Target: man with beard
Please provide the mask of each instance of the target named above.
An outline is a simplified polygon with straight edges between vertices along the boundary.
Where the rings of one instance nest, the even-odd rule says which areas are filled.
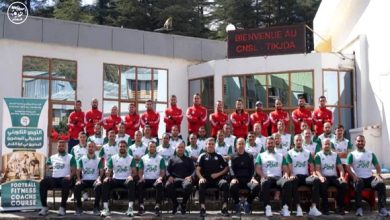
[[[110,130],[114,130],[117,135],[118,131],[118,127],[117,127],[122,121],[121,117],[118,114],[118,108],[115,104],[111,109],[111,115],[103,119],[102,123],[104,128],[106,131],[106,136]]]
[[[136,131],[135,134],[135,139],[133,145],[130,146],[128,154],[133,156],[137,164],[144,155],[147,154],[148,150],[148,149],[147,145],[144,145],[142,141],[142,132],[140,131]]]
[[[216,138],[217,134],[218,131],[223,129],[224,125],[228,122],[228,115],[224,112],[223,108],[223,104],[222,101],[217,101],[216,104],[216,108],[215,106],[216,111],[209,116],[209,120],[211,124],[211,137],[212,137]]]
[[[86,129],[88,136],[90,136],[94,134],[94,128],[95,124],[101,124],[103,116],[101,111],[98,110],[98,100],[95,98],[93,98],[91,104],[92,109],[86,112],[85,116],[86,124]]]
[[[181,108],[177,106],[177,99],[176,95],[171,95],[170,102],[170,107],[165,110],[164,122],[165,122],[166,127],[166,131],[167,133],[171,133],[171,130],[174,125],[178,128],[180,134],[181,123],[183,118],[183,113]]]
[[[146,111],[145,112],[141,114],[140,119],[141,117],[141,127],[144,128],[148,125],[149,127],[150,125],[151,132],[151,136],[155,138],[159,137],[158,136],[158,129],[160,120],[160,116],[158,112],[154,111],[153,106],[153,101],[151,100],[147,100],[145,104]]]
[[[87,140],[86,133],[82,131],[82,132],[79,133],[79,144],[73,147],[70,154],[76,159],[76,161],[80,159],[83,156],[87,154]]]
[[[257,101],[256,104],[256,112],[252,113],[250,116],[250,122],[253,130],[254,130],[254,126],[256,123],[260,123],[261,125],[262,131],[261,129],[261,134],[266,137],[268,136],[268,127],[270,123],[269,118],[269,116],[263,110],[263,104],[261,101]]]
[[[246,138],[246,137],[248,134],[248,128],[250,120],[248,112],[244,111],[243,107],[243,103],[241,99],[238,99],[235,104],[236,109],[235,110],[230,116],[230,120],[233,128],[233,134],[238,138]]]
[[[346,164],[346,158],[349,152],[350,153],[352,150],[352,146],[353,148],[351,141],[344,137],[344,126],[340,124],[336,129],[335,133],[337,134],[335,136],[332,140],[331,138],[332,146],[333,150],[338,154],[341,160],[342,164]]]
[[[307,123],[307,124],[311,129],[312,123],[312,114],[310,110],[305,107],[306,103],[306,101],[304,97],[303,96],[299,96],[298,99],[298,108],[293,111],[292,114],[292,118],[294,126],[294,134],[299,134],[302,132],[301,127],[300,125],[303,121]]]
[[[75,103],[73,112],[71,112],[68,118],[68,129],[69,135],[68,148],[68,152],[71,152],[72,148],[79,143],[78,136],[80,132],[84,131],[85,124],[84,119],[85,121],[85,115],[83,111],[81,109],[81,101],[77,100]]]
[[[108,143],[104,144],[102,148],[99,153],[99,157],[103,158],[104,159],[104,163],[108,163],[106,162],[114,155],[118,153],[118,149],[117,145],[115,141],[116,136],[115,131],[111,130],[108,134]]]
[[[193,95],[193,106],[189,107],[186,112],[186,115],[188,123],[188,132],[189,134],[193,133],[198,134],[198,131],[200,127],[204,127],[206,125],[207,119],[207,109],[203,106],[201,104],[201,99],[200,94],[197,93]]]
[[[283,121],[285,125],[287,124],[288,126],[289,122],[289,114],[285,111],[282,109],[283,105],[282,101],[280,99],[276,99],[275,102],[275,110],[271,112],[269,116],[272,128],[272,134],[278,131],[277,127],[277,123],[280,121]],[[286,129],[285,131],[287,131]]]
[[[101,124],[95,124],[94,129],[94,135],[88,137],[87,142],[93,141],[96,145],[96,150],[99,151],[100,151],[102,147],[105,143],[105,139],[102,134]]]
[[[335,136],[332,132],[332,124],[329,122],[325,122],[323,126],[323,132],[322,134],[318,136],[317,141],[320,144],[322,144],[323,140],[327,138],[330,139],[334,139],[335,137]]]
[[[331,124],[333,124],[333,117],[332,112],[328,109],[326,107],[326,98],[325,96],[320,96],[319,98],[320,107],[314,111],[312,116],[313,122],[315,126],[315,132],[317,136],[321,135],[323,132],[324,123],[328,122]]]
[[[126,130],[126,134],[127,134],[132,138],[130,139],[134,140],[134,135],[137,130],[139,130],[140,124],[140,116],[137,114],[136,109],[135,103],[131,102],[130,104],[129,102],[129,113],[125,116],[124,121],[125,126]]]

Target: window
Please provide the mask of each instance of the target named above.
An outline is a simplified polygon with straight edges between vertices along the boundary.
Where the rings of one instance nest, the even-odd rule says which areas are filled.
[[[167,106],[168,89],[168,70],[164,69],[142,67],[121,65],[109,64],[103,64],[103,111],[104,117],[108,116],[111,112],[112,105],[117,105],[121,116],[128,114],[128,104],[131,102],[135,102],[137,106],[138,112],[140,114],[145,111],[145,102],[150,99],[155,101],[155,110],[160,113],[160,118],[159,135],[161,136],[164,131],[165,126],[163,121],[164,111]]]
[[[59,134],[59,136],[67,136],[68,131],[67,124],[67,120],[70,113],[73,109],[74,102],[77,97],[77,62],[75,61],[52,58],[35,57],[29,56],[23,56],[22,89],[22,97],[49,99],[49,116],[48,120],[49,124],[48,132],[55,132]]]
[[[334,124],[342,124],[345,128],[346,131],[354,127],[354,122],[353,89],[353,71],[327,70],[323,70],[323,93],[327,98],[327,104],[333,112]]]

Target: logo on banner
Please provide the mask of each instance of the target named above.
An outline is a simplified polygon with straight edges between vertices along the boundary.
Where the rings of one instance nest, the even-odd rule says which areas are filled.
[[[27,20],[28,16],[28,9],[26,5],[21,2],[14,2],[8,7],[7,12],[7,16],[11,23],[12,22],[14,24],[21,24],[25,22]]]

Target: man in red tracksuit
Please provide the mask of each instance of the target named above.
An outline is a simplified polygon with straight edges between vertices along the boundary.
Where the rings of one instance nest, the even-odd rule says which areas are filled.
[[[275,110],[270,113],[270,120],[272,127],[272,134],[277,132],[277,122],[280,121],[284,121],[284,122],[286,126],[286,133],[289,122],[289,115],[286,111],[282,110],[283,105],[280,99],[276,99],[275,102]]]
[[[218,131],[223,129],[224,125],[228,122],[228,116],[223,110],[223,105],[222,101],[217,101],[216,104],[216,111],[209,116],[209,120],[211,124],[211,136],[215,138],[216,138],[217,133]]]
[[[183,114],[182,109],[177,106],[177,99],[176,95],[171,95],[170,102],[170,107],[165,110],[164,122],[165,122],[166,127],[166,131],[167,133],[171,133],[172,126],[177,125],[180,133],[181,123],[183,118]]]
[[[207,117],[207,109],[201,105],[201,98],[199,94],[198,93],[193,95],[193,106],[189,107],[186,112],[186,115],[188,123],[188,131],[190,135],[192,133],[197,134],[200,127],[204,127],[206,125]]]
[[[118,114],[118,107],[114,105],[111,109],[111,115],[103,119],[102,124],[104,128],[106,131],[106,136],[108,136],[108,132],[111,130],[114,130],[117,135],[118,131],[118,127],[117,127],[122,121],[121,117]]]
[[[298,102],[299,108],[295,109],[292,113],[292,118],[294,126],[294,130],[295,134],[301,134],[302,132],[301,127],[301,123],[302,121],[306,122],[308,127],[311,128],[312,124],[312,114],[310,110],[305,107],[306,103],[305,99],[302,95],[298,98]]]
[[[260,123],[262,128],[261,132],[262,136],[268,137],[268,127],[270,123],[268,115],[263,111],[262,107],[263,105],[261,101],[257,101],[256,104],[256,112],[252,113],[250,116],[250,120],[252,128],[253,131],[255,129],[253,128],[256,123]]]
[[[248,128],[250,120],[249,115],[248,113],[244,111],[243,107],[243,103],[241,99],[238,99],[235,104],[236,106],[236,111],[234,112],[230,115],[230,119],[233,129],[233,133],[236,137],[237,138],[246,138],[246,137],[248,133]]]
[[[101,111],[98,110],[98,101],[95,97],[93,100],[92,98],[91,106],[92,108],[88,111],[86,112],[85,116],[86,126],[86,130],[88,134],[88,136],[90,136],[94,134],[94,128],[95,124],[99,123],[100,124],[102,120],[103,116]]]
[[[314,111],[313,114],[312,118],[315,126],[315,132],[317,136],[321,135],[323,132],[323,125],[327,122],[333,124],[333,119],[332,112],[328,109],[326,107],[326,97],[324,96],[320,96],[319,101],[320,105],[319,108]]]
[[[127,134],[131,137],[132,140],[134,140],[134,135],[137,130],[139,130],[140,124],[140,116],[137,114],[136,109],[135,103],[129,103],[129,112],[125,117],[124,121],[125,125],[126,133]]]
[[[80,109],[82,104],[80,100],[77,100],[75,103],[73,112],[71,112],[68,118],[68,130],[69,136],[68,147],[68,151],[69,153],[72,149],[74,145],[75,146],[80,143],[79,142],[78,137],[80,132],[84,130],[85,124],[84,120],[85,116],[84,112]]]
[[[160,117],[159,113],[154,111],[153,106],[153,101],[151,100],[147,100],[145,104],[146,106],[146,110],[145,112],[141,114],[141,127],[143,128],[146,126],[144,125],[149,125],[151,129],[151,136],[154,137],[158,137],[158,131],[160,119]]]

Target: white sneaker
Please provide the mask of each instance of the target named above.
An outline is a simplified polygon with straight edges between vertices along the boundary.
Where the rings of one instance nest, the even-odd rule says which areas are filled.
[[[323,214],[315,207],[311,207],[309,212],[308,215],[313,216],[320,216]]]
[[[301,207],[299,204],[297,207],[296,216],[303,216],[303,212]]]
[[[88,199],[88,193],[86,192],[84,193],[83,193],[82,197],[83,201],[87,201]]]
[[[287,216],[285,217],[290,216],[290,212],[287,205],[284,205],[282,209],[281,214],[283,216]]]
[[[58,215],[61,216],[65,216],[66,213],[65,208],[61,207],[59,209]]]
[[[42,207],[42,208],[38,214],[38,215],[42,216],[46,216],[48,213],[49,208],[47,207]]]
[[[268,217],[272,216],[272,212],[270,204],[269,206],[268,204],[265,208],[265,215]]]

